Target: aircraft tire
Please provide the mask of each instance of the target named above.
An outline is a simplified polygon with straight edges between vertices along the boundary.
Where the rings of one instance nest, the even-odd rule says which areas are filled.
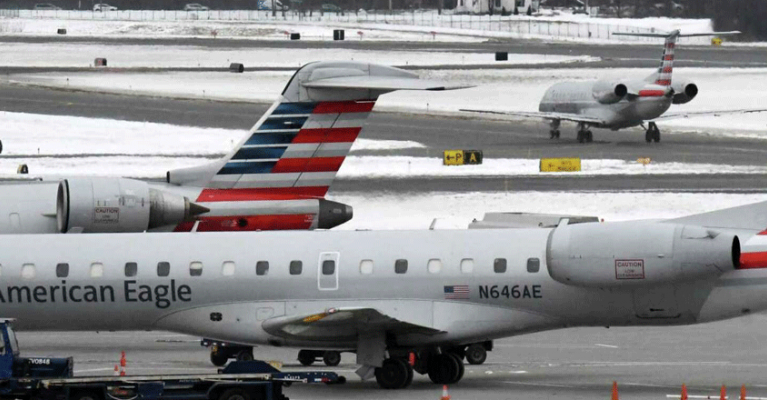
[[[252,350],[242,350],[236,354],[236,360],[239,361],[250,361],[254,360],[254,356],[252,352]]]
[[[220,353],[216,352],[211,352],[210,355],[210,360],[213,365],[219,367],[224,366],[227,362],[229,357],[225,354]]]
[[[404,387],[406,384],[409,376],[408,369],[408,365],[401,360],[392,358],[384,360],[382,367],[378,368],[375,368],[375,374],[376,380],[380,387],[386,389],[398,389]]]
[[[585,132],[582,131],[578,131],[577,135],[577,139],[579,143],[584,143],[585,137]]]
[[[333,367],[339,365],[341,360],[341,356],[340,352],[336,351],[326,351],[323,356],[323,361],[327,367],[328,366]]]
[[[555,132],[555,138],[558,139],[560,138],[560,132],[561,131],[557,130]]]
[[[660,141],[660,133],[659,129],[656,128],[653,133],[653,139],[656,143]]]
[[[474,344],[467,347],[466,353],[466,361],[473,365],[479,365],[483,364],[486,360],[487,356],[487,352],[484,347],[480,344]]]
[[[405,362],[406,367],[408,372],[407,380],[406,381],[402,388],[404,388],[408,387],[412,383],[414,376],[414,370],[412,366],[409,363]]]
[[[593,135],[592,131],[588,130],[590,131],[586,131],[585,135],[586,137],[586,142],[590,142],[589,143],[593,141]]]
[[[460,358],[453,354],[447,354],[447,358],[449,359],[450,369],[451,370],[450,377],[446,383],[451,384],[458,382],[462,378],[463,372],[463,363]]]
[[[429,360],[429,370],[428,374],[433,383],[440,384],[448,384],[453,382],[458,376],[460,372],[459,369],[459,362],[458,358],[446,353],[445,354],[435,355]]]
[[[646,134],[645,138],[647,143],[651,143],[653,139],[653,135],[654,136],[651,130],[648,129],[646,132]]]
[[[314,355],[309,351],[304,350],[300,350],[298,354],[298,360],[302,365],[306,366],[310,366],[314,363],[315,359]]]

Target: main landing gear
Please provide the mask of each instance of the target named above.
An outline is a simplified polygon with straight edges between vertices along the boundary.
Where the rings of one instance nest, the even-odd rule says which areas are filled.
[[[660,133],[659,129],[656,124],[657,123],[651,122],[649,122],[646,131],[646,142],[650,143],[650,142],[654,141],[656,143],[660,141]]]
[[[579,143],[590,142],[594,141],[593,140],[593,135],[592,133],[589,129],[588,131],[588,127],[585,123],[581,122],[578,125],[577,139]]]
[[[550,139],[559,139],[560,137],[560,130],[559,132],[560,121],[558,120],[552,120],[550,123]]]
[[[386,358],[381,367],[375,369],[375,377],[380,387],[386,389],[399,389],[407,387],[412,383],[414,372],[427,375],[434,384],[454,384],[461,380],[466,370],[461,356],[451,352],[434,353],[428,352],[422,352],[418,354]]]

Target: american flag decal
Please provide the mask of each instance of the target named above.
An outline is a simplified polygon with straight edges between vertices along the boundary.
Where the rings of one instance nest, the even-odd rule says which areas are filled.
[[[452,285],[450,286],[444,286],[444,293],[445,299],[469,299],[469,285]]]

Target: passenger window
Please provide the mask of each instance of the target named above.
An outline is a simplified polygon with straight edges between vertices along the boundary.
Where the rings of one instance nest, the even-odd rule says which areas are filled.
[[[92,263],[90,267],[90,277],[93,278],[98,278],[103,277],[104,271],[104,267],[102,263]]]
[[[24,279],[31,279],[35,278],[36,274],[35,265],[33,264],[23,264],[21,270],[21,277]]]
[[[157,265],[157,276],[161,277],[165,277],[169,276],[170,270],[170,264],[167,262],[159,262]]]
[[[407,272],[408,266],[408,261],[404,259],[399,259],[395,261],[395,273],[400,274],[404,274]]]
[[[68,277],[69,271],[69,265],[66,263],[60,263],[56,265],[56,276],[60,278],[64,278]]]
[[[507,269],[507,262],[505,258],[496,258],[494,262],[494,269],[495,273],[505,273]]]
[[[335,272],[335,261],[333,260],[324,260],[322,264],[322,274],[325,275],[333,275]]]
[[[360,273],[368,275],[368,274],[372,274],[374,269],[374,264],[372,260],[362,260],[360,263]]]
[[[269,270],[269,265],[268,261],[258,261],[256,265],[256,274],[261,276],[263,275],[267,275]]]
[[[137,274],[137,263],[133,262],[127,262],[125,265],[124,272],[126,277],[135,277]]]
[[[442,263],[440,259],[431,259],[428,261],[427,268],[428,272],[433,274],[440,273],[442,268]]]
[[[190,276],[201,276],[203,272],[203,266],[202,262],[199,262],[195,261],[190,263],[189,270]]]
[[[469,258],[461,260],[460,268],[462,273],[464,273],[468,274],[473,272],[474,264],[474,260],[472,259],[467,259]]]
[[[527,261],[527,271],[530,273],[536,273],[539,271],[540,267],[540,260],[537,258],[529,258]]]
[[[234,262],[232,261],[227,261],[222,264],[222,275],[225,276],[230,276],[234,275],[236,266]]]
[[[300,275],[302,272],[302,262],[298,260],[295,260],[290,262],[289,271],[290,275]]]

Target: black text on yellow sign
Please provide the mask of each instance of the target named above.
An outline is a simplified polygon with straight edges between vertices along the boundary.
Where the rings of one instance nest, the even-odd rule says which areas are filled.
[[[540,172],[572,172],[581,171],[581,160],[578,158],[545,158],[540,160]]]
[[[483,155],[481,150],[445,150],[443,156],[443,165],[475,165],[482,164]]]

